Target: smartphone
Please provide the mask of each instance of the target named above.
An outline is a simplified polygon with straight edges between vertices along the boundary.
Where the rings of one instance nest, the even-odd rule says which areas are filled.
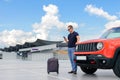
[[[67,37],[63,36],[64,39],[67,39],[65,38]]]

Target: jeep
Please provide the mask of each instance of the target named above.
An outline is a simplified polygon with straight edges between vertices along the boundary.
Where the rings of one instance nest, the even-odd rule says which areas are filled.
[[[76,62],[79,67],[80,65],[81,70],[85,73],[88,74],[92,74],[96,72],[98,68],[99,69],[113,69],[114,74],[120,78],[120,27],[114,27],[116,28],[112,28],[106,31],[103,34],[99,39],[90,40],[86,41],[83,41],[77,44],[76,47],[76,51],[74,52],[75,56],[76,56],[75,61]]]

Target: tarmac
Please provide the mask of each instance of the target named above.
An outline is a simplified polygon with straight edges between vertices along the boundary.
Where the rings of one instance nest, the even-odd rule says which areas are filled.
[[[14,60],[0,59],[0,80],[120,80],[120,78],[116,77],[114,74],[112,70],[101,70],[101,69],[96,72],[95,74],[91,75],[84,74],[80,69],[78,66],[78,70],[76,75],[74,74],[68,74],[68,71],[72,70],[71,69],[71,68],[69,60],[59,60],[59,74],[55,73],[57,72],[51,72],[49,75],[47,72],[47,60],[45,61],[30,61],[18,59]]]

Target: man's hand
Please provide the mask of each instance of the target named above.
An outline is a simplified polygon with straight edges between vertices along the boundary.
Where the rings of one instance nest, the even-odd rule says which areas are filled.
[[[80,43],[81,42],[77,42],[75,43],[76,45]]]
[[[64,35],[63,37],[65,42],[67,43],[68,41],[66,37]]]

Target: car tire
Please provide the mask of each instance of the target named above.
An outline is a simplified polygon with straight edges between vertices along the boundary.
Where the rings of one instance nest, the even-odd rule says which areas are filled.
[[[87,74],[92,74],[96,72],[97,70],[97,68],[84,67],[80,67],[83,72]]]
[[[116,76],[120,77],[120,55],[119,55],[116,62],[114,67],[113,68],[113,72],[114,72]]]

